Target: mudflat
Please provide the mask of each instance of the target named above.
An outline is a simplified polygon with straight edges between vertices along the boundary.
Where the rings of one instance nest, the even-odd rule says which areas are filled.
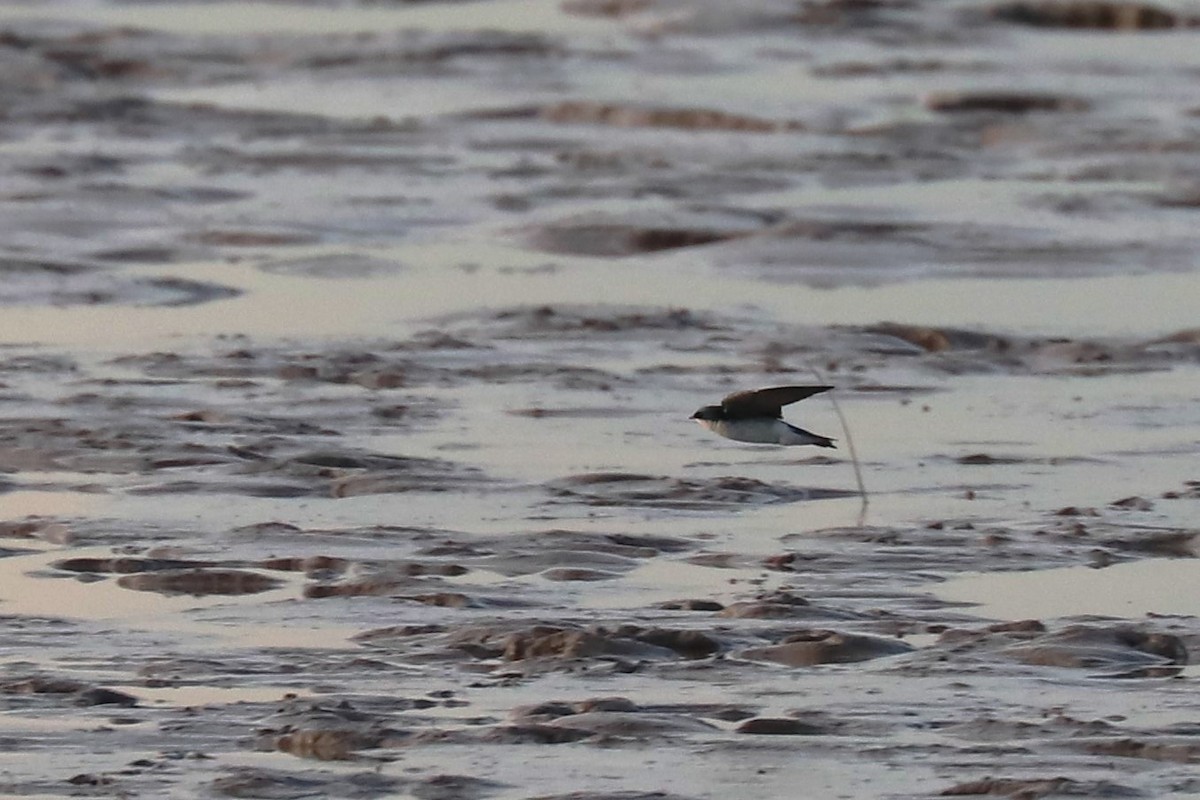
[[[1090,2],[474,0],[463,2],[5,2],[0,5],[0,795],[13,796],[650,800],[656,798],[1172,797],[1197,793],[1200,540],[1200,343],[1197,210],[1200,205],[1200,14],[1184,5]],[[694,408],[738,389],[821,381],[837,390],[785,410],[788,419],[837,438],[839,449],[755,447],[718,439],[687,420]]]

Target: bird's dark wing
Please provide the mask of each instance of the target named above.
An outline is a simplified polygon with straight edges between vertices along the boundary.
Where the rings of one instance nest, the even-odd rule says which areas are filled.
[[[722,401],[722,406],[729,417],[765,416],[779,417],[783,406],[794,403],[816,394],[830,390],[832,386],[818,385],[820,386],[784,386],[738,392],[725,397]]]

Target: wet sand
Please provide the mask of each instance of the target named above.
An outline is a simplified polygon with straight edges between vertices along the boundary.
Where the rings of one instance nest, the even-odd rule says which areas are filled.
[[[210,3],[0,2],[0,410],[0,795],[13,796],[572,798],[1192,796],[1197,790],[1198,536],[1197,124],[1200,27],[1188,6],[1091,3],[624,2]],[[838,451],[751,447],[713,438],[686,416],[737,387],[829,381],[850,429],[824,396],[789,409],[788,418],[839,440]],[[846,446],[852,435],[871,502],[864,508]]]

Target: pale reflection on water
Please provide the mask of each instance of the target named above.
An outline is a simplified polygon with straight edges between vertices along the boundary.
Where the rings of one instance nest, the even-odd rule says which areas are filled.
[[[29,516],[67,517],[95,513],[109,504],[111,500],[107,494],[69,491],[40,491],[18,489],[10,492],[0,493],[0,518],[13,519]],[[46,478],[54,475],[54,473],[39,473],[39,477]],[[75,473],[66,473],[73,477]]]
[[[824,289],[797,284],[771,284],[713,271],[696,281],[695,272],[609,260],[555,257],[489,244],[425,244],[366,251],[412,265],[398,274],[344,279],[273,274],[242,264],[209,263],[137,270],[146,277],[184,277],[240,288],[245,294],[228,300],[181,307],[80,306],[5,309],[0,318],[0,342],[95,347],[145,346],[171,338],[235,334],[263,336],[327,337],[404,335],[427,317],[470,309],[581,302],[685,307],[696,310],[734,310],[803,325],[868,324],[889,320],[918,324],[959,326],[1044,335],[1127,335],[1151,337],[1194,326],[1200,275],[1169,273],[1077,279],[929,279],[904,283]],[[328,251],[295,248],[296,258]],[[1154,309],[1154,314],[1130,313],[1130,309]]]
[[[1098,569],[1083,566],[1027,572],[1012,572],[962,576],[934,586],[933,591],[943,599],[978,604],[974,612],[986,617],[1005,620],[1036,619],[1089,615],[1137,619],[1149,614],[1200,616],[1200,559],[1149,559]]]
[[[34,2],[24,6],[0,6],[0,20],[41,19],[83,20],[111,26],[132,26],[186,34],[212,35],[249,33],[310,34],[351,34],[415,28],[430,30],[486,29],[516,32],[529,31],[548,33],[613,28],[608,20],[573,17],[561,14],[557,0],[481,0],[448,4],[366,4],[349,9],[237,0],[219,0],[215,2],[182,2],[159,5],[136,3],[106,4],[88,1],[82,2]]]

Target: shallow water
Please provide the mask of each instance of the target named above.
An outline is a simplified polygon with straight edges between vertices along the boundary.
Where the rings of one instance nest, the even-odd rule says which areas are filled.
[[[1008,332],[1035,330],[1046,336],[1111,336],[1152,338],[1189,327],[1195,320],[1193,299],[1197,280],[1194,274],[1156,273],[1076,279],[933,278],[897,284],[824,288],[752,282],[722,274],[707,274],[698,281],[682,269],[667,267],[649,273],[641,266],[573,259],[555,262],[552,271],[538,269],[549,262],[544,256],[499,247],[463,244],[367,251],[403,266],[397,275],[374,277],[294,277],[216,263],[137,270],[142,275],[175,276],[185,274],[237,289],[243,294],[227,301],[182,307],[125,306],[9,308],[0,320],[0,334],[5,342],[73,347],[150,346],[159,341],[213,334],[283,337],[361,337],[400,334],[429,317],[481,308],[572,303],[583,297],[600,304],[631,305],[660,302],[697,310],[728,310],[765,319],[812,325],[869,325],[885,319],[930,326],[975,327]]]
[[[557,4],[546,0],[477,0],[472,2],[391,8],[374,6],[332,8],[318,4],[259,2],[230,2],[108,3],[91,0],[70,0],[59,4],[11,3],[0,8],[0,20],[45,19],[86,22],[107,26],[129,26],[161,30],[183,35],[306,34],[363,34],[382,30],[411,28],[423,30],[474,28],[521,31],[581,33],[589,29],[586,19],[566,17],[558,12]]]
[[[1093,615],[1133,619],[1156,615],[1175,615],[1192,617],[1200,615],[1200,595],[1191,590],[1200,567],[1195,561],[1149,559],[1105,568],[1075,567],[1053,570],[959,577],[937,587],[938,595],[950,600],[977,604],[980,615],[1000,619],[1037,618]]]
[[[1194,28],[1125,32],[1018,26],[980,2],[891,4],[492,2],[415,4],[0,3],[0,65],[5,71],[0,203],[0,611],[8,631],[0,652],[0,794],[56,797],[65,784],[131,794],[460,798],[734,796],[916,797],[942,793],[1169,796],[1194,790],[1197,605],[1185,590],[1194,576],[1200,414],[1197,321]],[[713,438],[686,417],[736,388],[820,381],[838,389],[785,410],[788,419],[840,440],[836,452],[754,447]],[[858,498],[851,437],[870,502]]]

